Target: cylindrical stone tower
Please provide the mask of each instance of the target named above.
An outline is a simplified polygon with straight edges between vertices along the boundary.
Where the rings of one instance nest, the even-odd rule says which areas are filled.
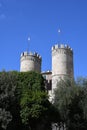
[[[41,63],[42,59],[40,55],[38,53],[34,53],[33,55],[33,53],[23,52],[22,54],[21,52],[20,63],[20,71],[23,72],[32,71],[41,72]]]
[[[63,80],[65,77],[69,78],[73,78],[73,74],[74,76],[73,71],[73,52],[72,48],[71,48],[67,45],[60,44],[59,46],[58,44],[52,47],[52,94],[54,90],[57,86],[58,81],[62,78]]]

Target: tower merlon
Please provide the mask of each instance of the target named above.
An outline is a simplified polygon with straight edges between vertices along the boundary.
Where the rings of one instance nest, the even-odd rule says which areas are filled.
[[[21,53],[21,58],[23,56],[27,56],[28,54],[28,52],[26,51]]]

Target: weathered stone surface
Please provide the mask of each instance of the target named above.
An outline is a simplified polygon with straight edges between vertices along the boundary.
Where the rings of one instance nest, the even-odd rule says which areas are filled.
[[[54,93],[53,95],[55,89],[57,86],[58,81],[62,78],[62,79],[66,77],[69,78],[67,77],[72,78],[73,78],[73,74],[74,76],[73,71],[73,52],[71,48],[67,45],[66,45],[60,44],[62,45],[56,45],[52,47],[52,91],[51,98],[53,98]]]
[[[41,72],[41,63],[42,59],[41,61],[41,56],[36,53],[32,54],[34,53],[23,52],[21,55],[20,62],[20,70],[21,72],[34,71]]]

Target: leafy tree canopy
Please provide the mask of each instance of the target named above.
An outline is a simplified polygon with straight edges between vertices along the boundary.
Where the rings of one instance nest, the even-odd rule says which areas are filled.
[[[60,123],[61,121],[63,125],[65,125],[67,130],[86,130],[87,128],[87,124],[86,126],[87,121],[85,117],[84,119],[84,112],[86,112],[87,109],[86,108],[87,103],[86,96],[86,91],[84,91],[84,90],[87,85],[86,79],[84,80],[85,79],[81,80],[83,79],[78,79],[79,82],[73,82],[69,80],[61,80],[58,84],[57,89],[55,91],[54,105],[56,106],[60,114],[61,118]],[[85,111],[84,108],[84,107],[85,105]],[[83,102],[84,104],[83,106]]]
[[[49,102],[47,93],[46,93],[44,85],[44,80],[41,74],[34,72],[6,72],[4,71],[0,73],[0,129],[13,130],[17,129],[17,130],[21,129],[22,130],[30,130],[28,129],[37,130],[51,130],[51,122],[54,122],[56,116],[58,118],[60,117],[54,115],[58,115],[58,112],[54,106]]]

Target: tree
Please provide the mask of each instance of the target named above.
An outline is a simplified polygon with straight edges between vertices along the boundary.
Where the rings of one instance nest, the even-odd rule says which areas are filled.
[[[49,102],[47,93],[46,93],[44,85],[44,80],[41,74],[34,72],[1,72],[0,75],[0,130],[6,129],[7,130],[20,130],[18,129],[25,130],[30,130],[28,129],[35,130],[51,130],[51,123],[56,121],[56,117],[58,120],[59,116],[59,115],[57,109]],[[56,116],[57,114],[58,116]]]
[[[51,124],[53,120],[52,117],[53,119],[53,112],[57,113],[56,112],[56,111],[53,105],[49,102],[47,93],[46,93],[44,85],[44,80],[41,74],[34,72],[21,72],[23,73],[19,73],[19,86],[21,86],[21,94],[20,103],[21,111],[20,111],[23,124],[32,130],[44,130],[44,129],[46,130],[51,129]]]
[[[84,122],[84,124],[83,124],[85,128],[84,129],[86,130],[87,128],[87,77],[81,77],[77,78],[76,82],[79,87],[80,85],[83,91],[82,100],[80,102],[81,106],[83,110]]]
[[[61,121],[59,122],[63,125],[63,129],[64,129],[64,125],[65,125],[67,130],[85,130],[85,127],[84,127],[86,120],[84,118],[83,114],[83,110],[81,102],[83,101],[83,96],[84,94],[83,89],[80,85],[76,84],[78,83],[72,82],[69,80],[61,80],[58,84],[57,89],[55,91],[54,105],[56,106],[59,112],[61,117]]]
[[[13,130],[17,129],[17,130],[21,129],[22,130],[22,126],[23,126],[21,121],[20,114],[20,99],[21,89],[18,84],[18,72],[8,72],[2,71],[4,72],[0,72],[0,127],[3,129],[10,130],[14,129]]]
[[[18,78],[17,81],[18,79],[18,84],[19,88],[22,88],[20,89],[25,90],[25,88],[28,89],[33,90],[31,91],[35,90],[33,91],[37,90],[38,92],[38,90],[43,91],[45,91],[44,82],[44,80],[41,74],[36,72],[30,71],[32,72],[20,72],[16,74],[18,74]]]
[[[10,110],[10,106],[12,105],[15,100],[15,94],[14,94],[16,90],[16,82],[15,84],[16,77],[13,73],[9,72],[8,73],[6,72],[1,72],[0,75],[0,126],[4,129],[6,129],[8,124],[11,122],[12,118],[12,114]]]

